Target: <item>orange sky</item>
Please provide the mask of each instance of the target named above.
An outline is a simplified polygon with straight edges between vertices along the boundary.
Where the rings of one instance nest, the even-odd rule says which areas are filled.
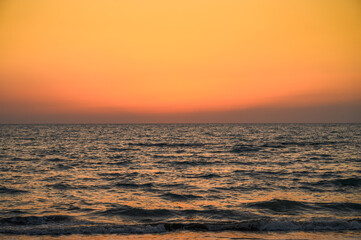
[[[177,1],[161,0],[137,0],[131,1],[99,0],[1,0],[0,8],[0,121],[10,115],[21,118],[22,114],[45,116],[49,114],[69,114],[73,113],[100,114],[107,112],[125,112],[135,114],[158,114],[191,112],[228,111],[266,107],[284,107],[291,108],[361,102],[361,2],[357,0],[184,0]]]

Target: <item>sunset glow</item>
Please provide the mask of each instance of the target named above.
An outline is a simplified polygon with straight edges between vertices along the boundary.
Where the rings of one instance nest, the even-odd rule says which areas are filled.
[[[179,1],[157,0],[152,1],[78,0],[41,0],[21,1],[3,0],[0,5],[0,116],[20,116],[24,114],[82,113],[99,114],[112,111],[140,114],[158,114],[209,111],[225,111],[270,106],[300,107],[361,102],[361,3],[356,0],[307,0],[303,1],[289,0],[270,1],[266,0],[185,0]]]

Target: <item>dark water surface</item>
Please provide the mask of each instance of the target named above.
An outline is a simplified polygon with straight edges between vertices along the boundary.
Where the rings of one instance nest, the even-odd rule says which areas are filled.
[[[22,235],[103,234],[161,233],[179,230],[197,231],[297,231],[332,232],[352,231],[356,233],[361,231],[361,124],[154,124],[144,125],[0,125],[0,233]]]

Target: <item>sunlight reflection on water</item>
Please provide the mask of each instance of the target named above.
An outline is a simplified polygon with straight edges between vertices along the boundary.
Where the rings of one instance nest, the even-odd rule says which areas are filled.
[[[237,224],[250,222],[257,228],[269,230],[280,230],[282,224],[286,230],[315,230],[336,229],[360,229],[361,200],[360,155],[360,124],[206,124],[196,125],[188,124],[150,125],[0,125],[1,154],[0,173],[0,219],[2,226],[0,232],[19,232],[16,226],[26,227],[29,231],[53,224],[62,224],[66,227],[111,224],[118,226],[128,225],[177,223],[182,225],[181,229],[192,229],[189,223],[206,224],[215,225],[232,224],[224,229],[242,229]],[[259,222],[255,226],[254,221],[272,221],[281,223],[272,229],[270,223],[266,226]],[[52,218],[47,216],[65,216],[69,218]],[[286,222],[293,226],[288,229]],[[356,221],[351,227],[350,221]],[[312,229],[311,222],[316,224]]]

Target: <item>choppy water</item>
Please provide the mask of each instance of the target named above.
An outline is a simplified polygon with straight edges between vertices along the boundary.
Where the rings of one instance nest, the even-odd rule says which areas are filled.
[[[361,231],[361,124],[173,124],[150,124],[146,125],[0,125],[0,233],[40,235],[61,234],[155,233],[179,230],[200,231],[355,231]]]

